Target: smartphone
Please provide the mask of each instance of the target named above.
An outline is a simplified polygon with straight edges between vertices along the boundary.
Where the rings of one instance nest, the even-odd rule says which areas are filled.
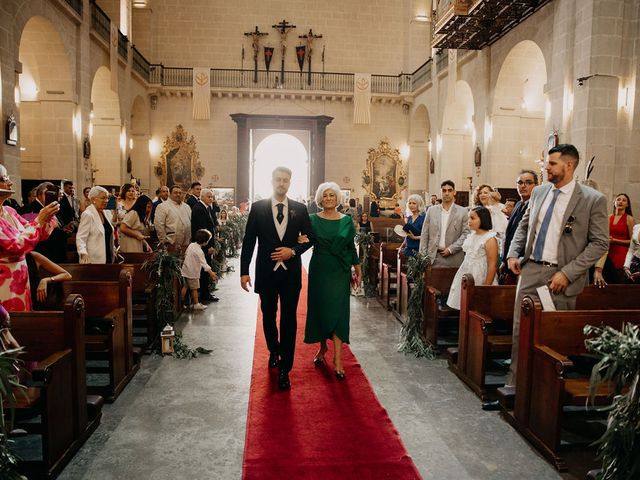
[[[46,191],[45,192],[45,206],[47,206],[54,202],[58,201],[58,194],[56,191],[48,190]]]

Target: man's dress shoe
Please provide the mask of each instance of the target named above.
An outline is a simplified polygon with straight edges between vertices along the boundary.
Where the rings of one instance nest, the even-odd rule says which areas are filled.
[[[279,365],[279,357],[277,353],[271,353],[269,357],[268,366],[270,368],[277,368]]]
[[[291,388],[291,386],[289,376],[287,372],[281,371],[280,370],[278,381],[278,387],[282,390],[287,390]]]
[[[489,411],[497,411],[501,409],[499,401],[495,400],[497,401],[486,401],[482,403],[482,410]]]

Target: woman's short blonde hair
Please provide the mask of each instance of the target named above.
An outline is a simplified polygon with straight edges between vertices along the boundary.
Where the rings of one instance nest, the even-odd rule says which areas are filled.
[[[318,207],[322,208],[322,202],[323,196],[326,190],[331,190],[335,193],[337,200],[338,205],[341,200],[341,190],[338,184],[334,182],[325,182],[320,184],[316,192],[315,197],[315,201]]]
[[[408,207],[408,203],[412,201],[416,202],[417,203],[419,212],[421,213],[425,211],[425,205],[424,200],[422,196],[418,194],[413,194],[408,197],[407,202],[407,209]]]
[[[490,192],[495,192],[494,188],[490,185],[486,184],[479,184],[475,189],[473,193],[473,199],[472,197],[473,206],[478,207],[478,206],[482,206],[484,205],[480,202],[479,195],[480,191],[484,188],[488,188]]]

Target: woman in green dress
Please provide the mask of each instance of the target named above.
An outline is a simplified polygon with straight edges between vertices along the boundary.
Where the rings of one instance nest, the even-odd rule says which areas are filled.
[[[309,217],[316,237],[309,269],[308,294],[308,309],[304,343],[320,343],[320,348],[314,359],[314,364],[318,366],[324,364],[324,356],[327,350],[327,339],[332,339],[334,343],[334,362],[336,377],[340,380],[345,379],[341,351],[343,343],[349,343],[350,285],[352,280],[351,267],[355,267],[355,282],[358,286],[363,278],[354,242],[355,228],[351,217],[340,213],[336,209],[341,193],[338,185],[331,181],[320,185],[316,193],[316,204],[322,207],[322,211]]]

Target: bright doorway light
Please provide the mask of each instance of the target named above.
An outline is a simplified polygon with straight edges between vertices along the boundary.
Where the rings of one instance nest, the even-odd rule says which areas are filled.
[[[272,171],[278,166],[283,166],[291,169],[292,173],[291,185],[287,196],[295,200],[301,201],[309,196],[309,185],[308,154],[302,142],[292,135],[281,133],[275,133],[262,140],[255,150],[253,168],[253,189],[252,196],[254,201],[271,196],[273,192],[271,181]]]

